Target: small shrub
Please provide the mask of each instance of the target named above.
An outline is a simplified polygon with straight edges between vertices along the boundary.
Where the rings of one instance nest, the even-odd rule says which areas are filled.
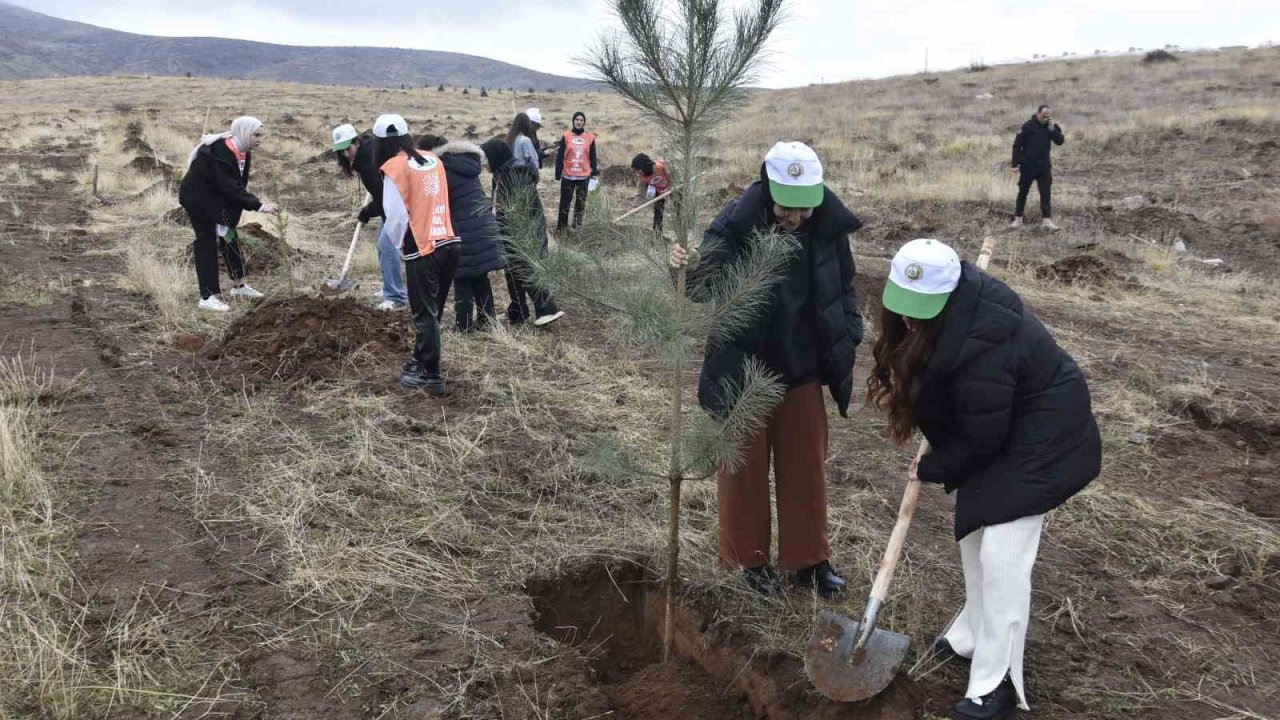
[[[441,84],[437,87],[438,92],[444,92],[446,87],[442,84]]]
[[[1146,53],[1143,59],[1143,63],[1148,64],[1176,62],[1178,58],[1172,53],[1167,50],[1161,49],[1156,49]]]
[[[488,97],[488,94],[486,88],[482,86],[480,90],[480,97],[484,98]]]
[[[983,60],[979,59],[971,62],[967,69],[968,72],[981,72],[989,70],[990,68]]]

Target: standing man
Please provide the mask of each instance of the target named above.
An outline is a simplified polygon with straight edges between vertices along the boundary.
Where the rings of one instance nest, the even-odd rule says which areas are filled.
[[[585,131],[585,114],[580,111],[574,113],[572,120],[572,129],[566,133],[558,146],[555,161],[555,178],[562,183],[558,212],[557,233],[562,232],[569,223],[570,203],[574,206],[573,228],[579,227],[582,222],[590,180],[599,176],[594,134]]]
[[[813,149],[799,142],[778,142],[765,156],[760,178],[717,216],[705,233],[696,256],[675,243],[668,258],[672,267],[690,266],[686,283],[690,300],[705,301],[719,275],[750,252],[757,232],[773,230],[792,236],[796,249],[767,304],[750,326],[721,341],[708,344],[699,382],[699,403],[709,413],[722,417],[728,410],[725,389],[742,378],[746,361],[757,360],[786,384],[786,394],[758,432],[746,444],[740,469],[720,468],[717,474],[719,560],[726,568],[742,569],[748,586],[770,597],[782,593],[781,580],[771,561],[770,465],[774,474],[778,532],[778,569],[792,574],[795,584],[812,587],[825,599],[841,595],[846,582],[832,565],[827,528],[826,473],[828,427],[822,387],[828,389],[841,415],[846,417],[854,385],[853,371],[855,351],[864,333],[854,282],[855,269],[849,237],[862,223],[823,182],[823,166]]]
[[[1050,105],[1040,105],[1036,113],[1022,126],[1013,143],[1011,169],[1019,171],[1018,192],[1014,218],[1009,227],[1014,228],[1022,226],[1025,207],[1030,187],[1033,182],[1037,185],[1041,209],[1041,225],[1050,231],[1060,229],[1051,219],[1051,191],[1052,181],[1051,144],[1062,145],[1064,141],[1063,131],[1059,124],[1052,120]]]

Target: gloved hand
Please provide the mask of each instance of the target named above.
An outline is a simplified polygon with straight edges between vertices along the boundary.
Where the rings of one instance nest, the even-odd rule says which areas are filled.
[[[368,224],[372,218],[372,207],[367,205],[361,209],[358,215],[358,222],[362,224]]]

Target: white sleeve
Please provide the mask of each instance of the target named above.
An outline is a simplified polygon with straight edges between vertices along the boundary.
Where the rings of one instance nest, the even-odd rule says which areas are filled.
[[[385,176],[383,191],[384,230],[393,246],[398,250],[403,250],[403,240],[409,225],[409,219],[408,212],[401,195],[393,179],[389,176]]]

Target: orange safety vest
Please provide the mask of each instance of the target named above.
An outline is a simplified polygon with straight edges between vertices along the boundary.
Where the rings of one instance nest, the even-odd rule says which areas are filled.
[[[643,177],[644,181],[647,185],[653,186],[656,190],[656,194],[660,195],[668,190],[671,185],[670,177],[666,170],[664,161],[660,159],[654,162],[654,173]]]
[[[381,171],[394,181],[409,215],[409,227],[412,233],[414,248],[404,247],[402,251],[407,260],[431,254],[437,245],[460,241],[452,227],[446,173],[442,162],[434,153],[420,152],[426,162],[420,165],[402,152],[381,166]]]
[[[243,175],[246,163],[247,153],[241,151],[233,137],[228,137],[225,141],[226,146],[233,154],[236,158],[240,173]]]
[[[567,131],[564,136],[564,156],[562,177],[570,179],[585,179],[591,177],[590,151],[595,139],[594,134],[585,131],[579,135],[575,135],[572,131]]]

